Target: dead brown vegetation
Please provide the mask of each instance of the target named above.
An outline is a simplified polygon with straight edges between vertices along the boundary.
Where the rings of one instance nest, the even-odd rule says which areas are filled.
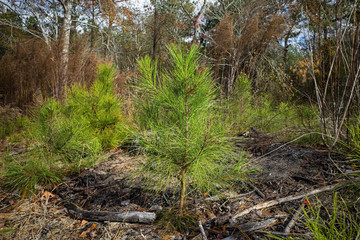
[[[32,39],[24,42],[20,42],[10,51],[5,54],[0,61],[1,68],[0,71],[0,95],[2,104],[11,104],[23,108],[36,102],[40,102],[46,98],[55,96],[60,92],[64,92],[65,87],[70,86],[75,83],[89,85],[94,79],[97,63],[100,61],[87,45],[83,39],[77,39],[73,42],[70,54],[67,76],[67,86],[65,86],[61,80],[60,67],[61,49],[58,42],[54,42],[49,45],[42,41],[36,39]]]
[[[228,95],[231,90],[235,80],[242,71],[252,77],[256,77],[256,66],[261,61],[262,57],[270,46],[273,43],[282,35],[285,29],[283,16],[275,11],[271,11],[266,8],[267,1],[256,2],[251,0],[246,6],[241,6],[232,12],[228,12],[217,25],[213,34],[213,41],[214,45],[210,52],[209,56],[214,59],[214,67],[215,77],[220,80],[224,93]]]

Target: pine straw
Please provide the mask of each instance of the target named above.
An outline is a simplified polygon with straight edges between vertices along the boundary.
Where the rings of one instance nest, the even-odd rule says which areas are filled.
[[[11,212],[5,213],[5,209],[10,207],[8,203],[5,206],[4,202],[10,201],[2,201],[0,208],[0,239],[12,239],[16,240],[31,239],[92,239],[143,239],[142,234],[149,239],[153,239],[155,234],[154,226],[150,225],[133,224],[110,222],[103,223],[99,222],[90,222],[73,219],[69,217],[66,210],[62,205],[62,199],[57,195],[53,199],[49,199],[48,204],[45,204],[45,200],[41,200],[41,193],[33,196],[20,202],[20,204],[13,200],[16,197],[12,194],[3,194],[0,196],[4,199],[12,199],[12,204],[17,206]],[[107,184],[111,187],[111,183],[124,179],[128,174],[128,170],[138,162],[137,157],[121,157],[114,154],[111,160],[104,161],[92,168],[86,170],[84,174],[94,174],[92,173],[106,174],[107,178],[102,180]],[[133,203],[115,210],[130,211],[138,210],[141,207]],[[7,234],[3,235],[1,231],[10,227],[13,231]],[[111,168],[109,175],[105,173]],[[21,196],[17,196],[18,202]],[[109,202],[112,197],[108,196]],[[105,209],[99,209],[100,211]]]
[[[8,213],[0,213],[0,223],[4,222],[6,226],[12,228],[12,232],[4,235],[0,235],[1,239],[6,239],[23,240],[26,235],[26,239],[51,239],[55,240],[59,239],[89,239],[93,238],[98,239],[126,239],[130,235],[134,236],[134,239],[142,239],[140,232],[133,229],[142,225],[134,225],[123,223],[96,223],[72,219],[66,215],[66,209],[61,206],[58,206],[58,201],[54,200],[45,205],[45,201],[40,201],[40,196],[25,200],[15,211]],[[116,238],[116,236],[124,236],[124,238]]]

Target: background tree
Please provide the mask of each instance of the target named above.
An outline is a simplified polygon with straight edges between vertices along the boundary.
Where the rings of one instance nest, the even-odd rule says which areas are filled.
[[[306,68],[312,81],[313,89],[313,95],[316,99],[319,109],[323,126],[322,130],[325,135],[334,137],[329,145],[333,147],[339,138],[345,138],[344,123],[349,120],[351,115],[360,113],[359,104],[359,75],[360,71],[359,58],[360,32],[359,11],[360,5],[358,1],[344,1],[340,0],[336,1],[320,0],[315,2],[309,1],[304,1],[304,4],[307,27],[306,48]]]

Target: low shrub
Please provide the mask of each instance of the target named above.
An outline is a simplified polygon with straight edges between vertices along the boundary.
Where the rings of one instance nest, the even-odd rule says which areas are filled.
[[[318,110],[311,105],[292,103],[294,102],[278,102],[271,96],[267,94],[261,94],[255,95],[252,91],[251,83],[246,75],[240,75],[231,94],[228,99],[222,101],[226,102],[224,110],[227,121],[231,126],[232,133],[235,134],[246,132],[251,127],[261,132],[275,135],[285,141],[293,140],[304,134],[297,142],[304,145],[318,144],[322,142],[321,134],[315,134],[320,131],[320,124],[318,120]]]
[[[30,124],[28,136],[32,144],[28,153],[29,159],[14,159],[4,162],[5,170],[3,174],[5,186],[14,189],[25,189],[34,190],[37,184],[45,185],[49,184],[53,184],[61,180],[61,175],[58,173],[60,168],[72,171],[91,166],[95,163],[98,158],[100,153],[111,148],[118,146],[126,139],[129,134],[122,117],[121,106],[121,102],[116,95],[114,88],[115,69],[107,64],[99,66],[97,79],[89,89],[84,86],[75,86],[68,90],[67,98],[61,102],[52,98],[48,99],[38,110],[34,111],[32,121]]]
[[[3,186],[11,190],[18,190],[22,192],[26,191],[29,192],[33,192],[37,190],[37,186],[40,185],[45,187],[50,185],[51,186],[55,185],[61,181],[64,173],[62,169],[57,165],[49,160],[49,156],[46,157],[39,152],[30,152],[26,157],[26,159],[15,159],[5,164],[5,172],[3,175]]]

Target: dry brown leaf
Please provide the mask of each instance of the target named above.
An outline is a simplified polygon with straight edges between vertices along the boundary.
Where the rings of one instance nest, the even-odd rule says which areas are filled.
[[[166,235],[161,238],[164,240],[168,240],[172,238],[173,237],[175,236],[173,235]]]
[[[96,228],[96,224],[94,223],[93,223],[90,228],[90,230],[92,230]]]
[[[85,220],[82,220],[80,224],[80,226],[83,226],[87,223],[89,222]]]
[[[262,211],[262,215],[271,216],[274,214],[269,211]]]
[[[56,195],[51,193],[47,191],[43,191],[45,192],[42,194],[40,199],[43,201],[45,201],[46,206],[50,198],[52,198],[56,196]]]
[[[90,229],[87,230],[82,232],[79,237],[84,238],[86,238],[88,233],[90,233]]]

